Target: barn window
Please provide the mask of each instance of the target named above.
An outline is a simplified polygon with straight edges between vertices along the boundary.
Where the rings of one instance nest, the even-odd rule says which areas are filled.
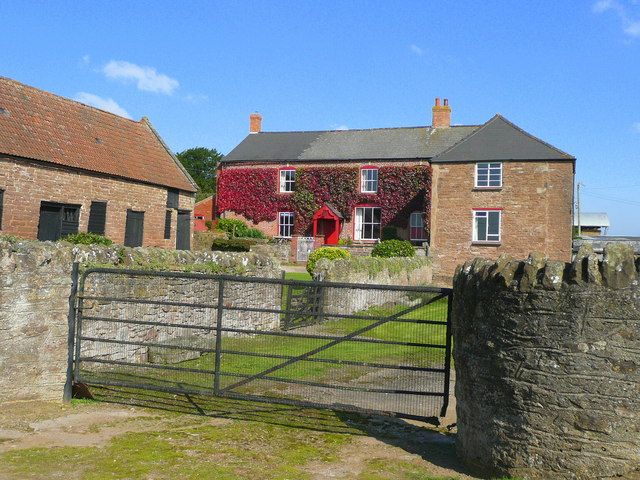
[[[63,204],[51,202],[41,202],[38,229],[38,240],[44,241],[48,240],[55,241],[67,235],[78,233],[79,217],[80,205]]]
[[[89,233],[93,233],[101,235],[105,235],[106,219],[106,214],[107,202],[101,201],[92,201],[91,203],[87,230]]]
[[[170,239],[171,237],[171,230],[172,214],[172,210],[166,210],[165,214],[164,235],[164,239]]]
[[[168,189],[167,192],[167,205],[166,203],[167,208],[178,208],[179,206],[179,191],[176,189]]]

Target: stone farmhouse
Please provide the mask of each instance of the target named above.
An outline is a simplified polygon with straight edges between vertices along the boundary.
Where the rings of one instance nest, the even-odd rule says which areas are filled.
[[[129,246],[149,246],[184,249],[190,249],[192,213],[197,186],[146,118],[134,121],[28,86],[7,78],[0,77],[0,233],[41,240],[56,240],[68,234],[80,232],[92,232],[105,235],[116,242]]]
[[[482,125],[451,125],[451,107],[437,98],[432,110],[432,126],[331,131],[263,132],[261,128],[262,117],[256,113],[250,115],[250,134],[222,160],[219,171],[217,209],[222,217],[244,219],[271,236],[282,237],[312,236],[329,245],[341,243],[370,244],[393,235],[419,244],[428,243],[434,259],[435,275],[443,279],[451,277],[457,265],[476,256],[494,258],[503,253],[525,258],[531,250],[542,252],[551,259],[569,261],[571,255],[573,195],[575,158],[526,132],[500,115],[496,115]]]

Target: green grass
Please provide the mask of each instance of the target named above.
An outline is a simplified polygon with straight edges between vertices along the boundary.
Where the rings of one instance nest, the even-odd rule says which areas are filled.
[[[313,280],[311,276],[308,272],[286,272],[285,275],[285,279],[288,280],[308,281],[312,281]]]

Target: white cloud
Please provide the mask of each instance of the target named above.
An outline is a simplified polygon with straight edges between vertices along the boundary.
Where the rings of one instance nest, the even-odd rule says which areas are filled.
[[[420,47],[414,44],[411,44],[409,47],[410,50],[415,54],[419,56],[421,56],[424,54],[424,50]]]
[[[632,127],[635,132],[640,134],[640,122],[637,122],[633,123]]]
[[[116,102],[110,98],[104,98],[97,95],[85,92],[78,92],[74,98],[77,101],[115,114],[127,118],[131,119],[130,114]]]
[[[121,61],[111,60],[103,67],[102,71],[108,78],[120,80],[127,82],[132,81],[136,82],[138,90],[160,93],[168,95],[172,94],[174,90],[179,87],[179,82],[175,79],[163,74],[158,73],[155,68],[145,66],[141,66],[125,61]]]
[[[627,35],[633,37],[640,37],[640,19],[630,14],[628,6],[616,0],[598,0],[593,4],[592,9],[594,13],[603,13],[611,10],[620,20],[623,32]],[[633,5],[637,7],[637,3],[632,2]]]

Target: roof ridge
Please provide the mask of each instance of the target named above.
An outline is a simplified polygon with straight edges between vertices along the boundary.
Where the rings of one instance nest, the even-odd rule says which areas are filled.
[[[118,118],[124,120],[137,124],[141,124],[142,119],[138,121],[133,119],[121,116],[114,113],[70,98],[50,92],[40,88],[29,85],[8,77],[0,76],[0,80],[4,80],[9,82],[31,90],[37,91],[38,93],[42,94],[74,104],[77,104],[97,111],[103,113],[105,113]]]
[[[275,134],[298,133],[318,133],[341,132],[355,132],[362,131],[385,130],[410,129],[433,129],[432,125],[426,125],[422,126],[410,126],[388,127],[359,128],[357,129],[344,129],[322,130],[296,130],[274,131],[266,131],[258,132],[258,134]],[[476,125],[453,125],[449,128],[472,127],[479,127],[484,124],[478,124]]]

